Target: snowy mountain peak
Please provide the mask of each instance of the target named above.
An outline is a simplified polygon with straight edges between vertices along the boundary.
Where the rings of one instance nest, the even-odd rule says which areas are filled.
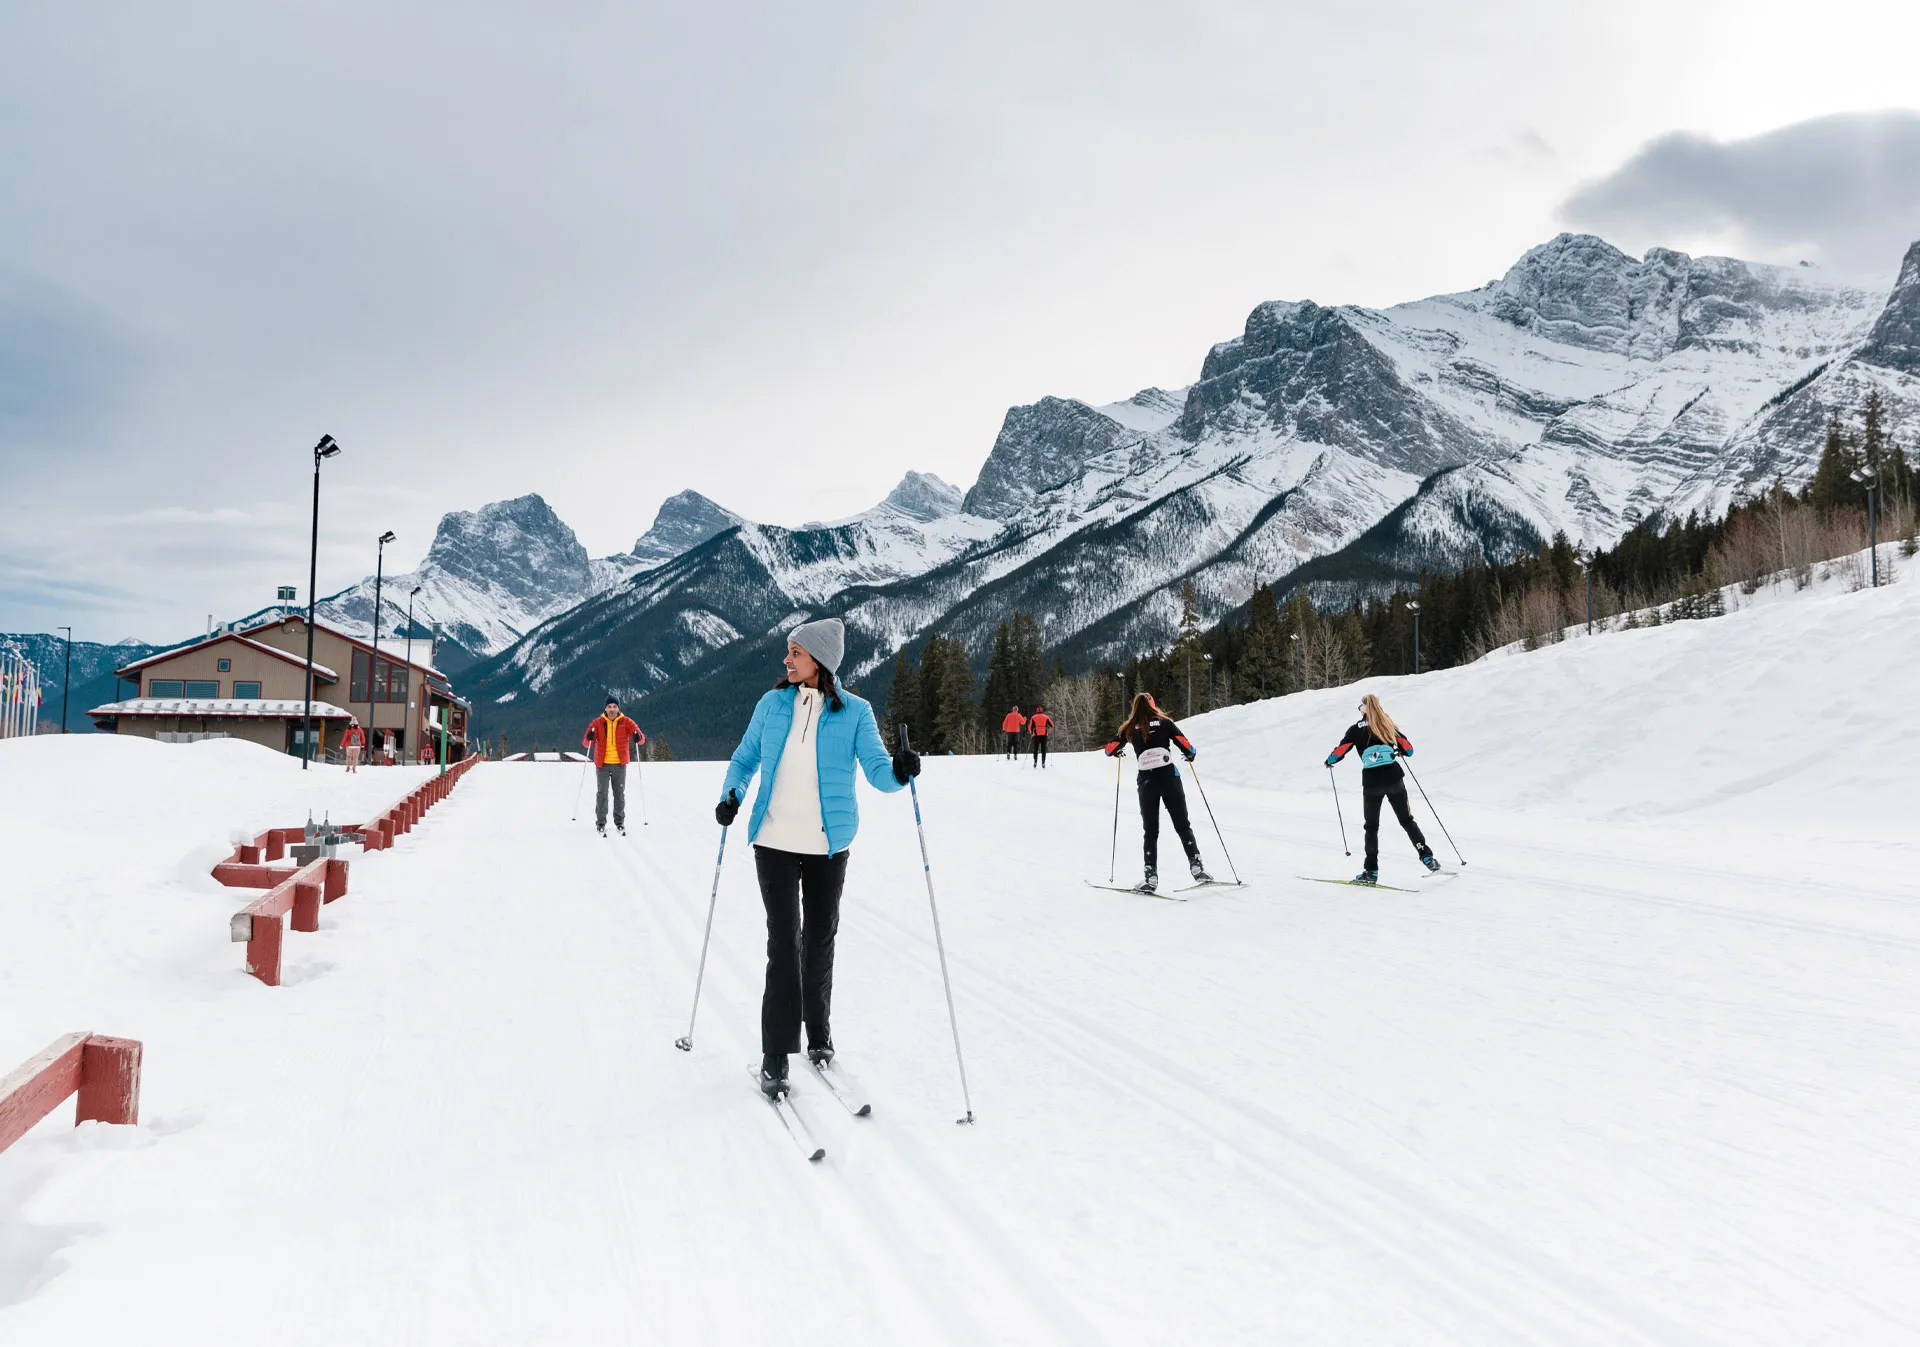
[[[909,471],[882,504],[919,522],[930,522],[959,513],[966,493],[932,474]]]
[[[1178,418],[1184,406],[1187,389],[1167,390],[1156,387],[1149,387],[1138,392],[1128,399],[1096,408],[1101,414],[1131,429],[1149,434],[1164,430]]]
[[[1075,478],[1086,464],[1137,436],[1130,428],[1077,400],[1046,397],[1033,404],[1009,408],[995,443],[973,488],[967,493],[962,506],[968,514],[1001,520],[1015,515],[1038,496]]]
[[[741,518],[695,491],[683,490],[662,503],[649,530],[636,541],[632,550],[633,557],[648,565],[664,563],[726,530],[744,522]]]
[[[1897,281],[1887,303],[1857,356],[1862,362],[1920,376],[1920,241],[1915,241],[1906,252]]]
[[[452,579],[492,585],[536,605],[557,595],[578,591],[590,581],[590,561],[585,547],[540,495],[529,495],[488,504],[477,511],[454,511],[443,516],[421,571],[436,570]]]

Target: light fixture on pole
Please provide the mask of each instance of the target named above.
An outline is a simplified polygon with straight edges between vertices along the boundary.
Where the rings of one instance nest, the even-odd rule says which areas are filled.
[[[381,612],[384,546],[395,540],[396,534],[389,529],[377,539],[376,587],[372,635],[372,653],[369,663],[368,696],[369,713],[368,726],[368,746],[370,756],[377,731],[377,700],[381,698],[379,690],[378,645]]]
[[[312,724],[314,631],[317,573],[317,536],[320,493],[320,466],[323,460],[338,455],[341,449],[331,435],[323,435],[312,451],[314,465],[310,541],[309,604],[307,618],[305,673],[305,707],[303,716],[301,753],[303,770],[307,770],[313,755],[313,729]]]
[[[404,660],[407,666],[410,683],[409,696],[411,697],[412,646],[414,637],[413,616],[414,600],[424,586],[416,585],[410,590],[407,611]],[[418,699],[421,723],[425,725],[428,712],[427,704],[428,700],[423,687]]]
[[[62,626],[54,629],[66,632],[65,667],[63,678],[61,733],[66,735],[70,684],[72,635],[70,626]]]
[[[1418,601],[1408,600],[1405,606],[1413,614],[1414,628],[1413,672],[1417,676],[1421,671],[1420,616],[1421,609]]]
[[[1877,458],[1863,468],[1854,470],[1851,475],[1854,480],[1864,486],[1867,494],[1870,537],[1871,583],[1873,587],[1878,588],[1876,490],[1879,476]]]

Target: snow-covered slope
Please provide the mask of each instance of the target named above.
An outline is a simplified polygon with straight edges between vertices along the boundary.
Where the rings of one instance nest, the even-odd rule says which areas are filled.
[[[757,1054],[765,921],[744,848],[726,853],[693,1051],[680,1053],[714,872],[719,763],[648,764],[649,827],[604,843],[570,816],[577,766],[483,766],[393,850],[354,860],[350,895],[287,945],[287,986],[247,980],[205,864],[235,826],[262,826],[356,788],[399,793],[405,770],[347,778],[243,745],[164,746],[107,739],[0,743],[0,1068],[79,1027],[144,1039],[143,1125],[73,1130],[64,1111],[0,1157],[0,1341],[194,1343],[275,1342],[477,1342],[1112,1343],[1521,1344],[1895,1347],[1920,1325],[1911,1213],[1920,1207],[1911,1121],[1920,1105],[1920,851],[1906,798],[1860,753],[1881,741],[1885,698],[1920,662],[1920,576],[1874,593],[1798,595],[1719,619],[1602,637],[1373,687],[1415,741],[1414,769],[1471,863],[1451,877],[1425,876],[1390,820],[1379,891],[1312,882],[1350,874],[1321,757],[1352,716],[1354,688],[1302,694],[1193,719],[1199,777],[1183,767],[1207,863],[1222,866],[1205,798],[1247,886],[1171,902],[1088,889],[1107,874],[1115,768],[1098,754],[1058,757],[1046,772],[992,758],[929,759],[918,785],[976,1125],[955,1127],[962,1105],[909,802],[866,789],[837,940],[834,1040],[876,1111],[853,1120],[801,1071],[795,1087],[829,1154],[809,1168],[750,1089],[743,1066]],[[1120,880],[1139,873],[1131,798],[1120,821]],[[1358,843],[1353,769],[1340,769],[1349,836]],[[1449,845],[1417,791],[1413,809],[1451,863]]]

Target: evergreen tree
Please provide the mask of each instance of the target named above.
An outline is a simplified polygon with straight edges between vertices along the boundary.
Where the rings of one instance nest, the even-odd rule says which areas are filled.
[[[1013,692],[1017,702],[1025,711],[1030,712],[1035,704],[1043,700],[1046,680],[1044,654],[1037,620],[1032,612],[1017,611],[1013,619],[1009,648]]]
[[[975,682],[964,643],[956,637],[942,642],[939,677],[939,704],[933,734],[936,751],[962,753],[978,751],[983,741],[978,731],[979,707],[975,700]]]
[[[1813,477],[1803,494],[1803,499],[1817,509],[1826,510],[1839,506],[1859,503],[1856,498],[1858,487],[1850,475],[1860,464],[1854,446],[1840,419],[1838,412],[1832,412],[1829,417],[1822,451]]]
[[[897,749],[899,742],[899,729],[906,725],[916,738],[919,732],[917,722],[920,682],[917,672],[910,663],[907,648],[903,646],[896,652],[892,665],[893,674],[881,720],[881,730],[889,749]]]
[[[1004,619],[997,626],[989,659],[987,677],[982,697],[981,712],[984,726],[989,733],[998,729],[1001,720],[1012,706],[1019,705],[1024,712],[1031,712],[1031,704],[1018,682],[1012,632]]]
[[[1287,685],[1287,644],[1282,628],[1279,610],[1271,586],[1263,583],[1256,587],[1249,601],[1245,651],[1241,677],[1263,698],[1280,693]]]

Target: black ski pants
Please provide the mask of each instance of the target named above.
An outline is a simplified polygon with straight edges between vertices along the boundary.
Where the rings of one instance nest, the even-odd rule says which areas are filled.
[[[1019,740],[1020,736],[1018,731],[1007,731],[1006,736],[1006,756],[1010,759],[1017,759],[1020,753]]]
[[[1036,766],[1044,765],[1048,755],[1048,735],[1035,735],[1033,739],[1033,761]]]
[[[1389,800],[1396,818],[1423,857],[1429,851],[1422,831],[1412,815],[1404,781],[1396,781],[1376,789],[1370,786],[1363,786],[1365,869],[1378,870],[1379,832],[1382,802]]]
[[[596,826],[604,831],[607,822],[609,790],[611,786],[615,827],[624,827],[626,764],[604,762],[597,765],[596,812]]]
[[[833,856],[802,854],[755,846],[755,864],[768,924],[767,965],[762,1008],[762,1054],[787,1054],[800,1052],[803,1020],[810,1045],[818,1047],[829,1042],[833,964],[841,895],[850,851],[844,850]]]
[[[1199,851],[1189,819],[1181,780],[1177,770],[1171,763],[1161,767],[1139,772],[1137,776],[1137,788],[1143,824],[1145,866],[1157,873],[1157,850],[1160,806],[1164,804],[1190,864],[1199,863]]]

